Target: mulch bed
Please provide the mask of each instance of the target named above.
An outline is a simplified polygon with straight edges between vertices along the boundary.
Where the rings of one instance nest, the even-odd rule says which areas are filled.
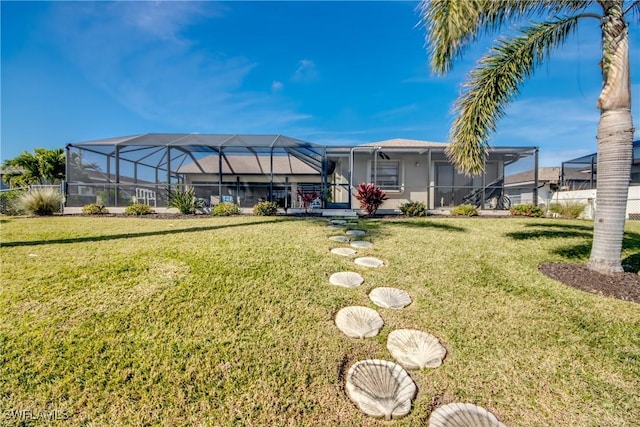
[[[640,275],[633,272],[627,272],[610,275],[603,274],[590,270],[584,264],[550,262],[541,264],[538,267],[543,274],[564,284],[584,291],[604,296],[611,297],[626,301],[631,301],[640,304]]]

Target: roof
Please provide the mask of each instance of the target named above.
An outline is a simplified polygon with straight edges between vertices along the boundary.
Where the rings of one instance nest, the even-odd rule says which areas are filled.
[[[445,147],[449,144],[441,142],[435,142],[418,140],[406,139],[391,139],[382,141],[362,144],[359,146],[366,147],[370,146],[375,147]]]
[[[271,174],[271,156],[267,155],[228,155],[224,154],[220,157],[217,155],[210,155],[198,160],[198,164],[193,162],[180,167],[177,172],[180,173],[205,173],[218,174],[221,159],[223,174]],[[273,155],[273,174],[293,175],[298,174],[308,175],[311,174],[316,175],[320,172],[305,162],[292,155]]]
[[[559,184],[561,176],[561,167],[542,167],[538,169],[538,181],[540,184],[544,183]],[[534,182],[534,169],[510,175],[505,177],[505,185],[512,185],[522,183]],[[565,169],[565,180],[569,180],[580,181],[589,180],[589,176],[576,170]]]
[[[324,148],[324,146],[277,134],[210,134],[188,133],[149,133],[72,143],[68,145],[77,147],[90,146],[168,146],[172,147],[199,146],[218,148],[230,146],[241,147],[265,147],[269,148],[280,147],[289,147]]]

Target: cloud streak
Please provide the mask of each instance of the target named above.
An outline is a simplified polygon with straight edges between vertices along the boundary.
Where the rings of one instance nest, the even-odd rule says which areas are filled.
[[[199,47],[186,36],[190,27],[205,19],[212,19],[224,12],[217,3],[181,2],[127,2],[109,3],[97,2],[80,4],[57,3],[51,24],[56,43],[63,54],[80,69],[89,81],[127,108],[143,118],[185,130],[212,131],[246,129],[265,130],[260,126],[292,123],[310,117],[296,112],[283,100],[272,97],[282,88],[281,82],[273,82],[270,92],[247,91],[243,87],[245,79],[259,64],[243,56],[228,56],[223,53],[214,54]],[[313,71],[312,63],[302,68],[308,74]]]

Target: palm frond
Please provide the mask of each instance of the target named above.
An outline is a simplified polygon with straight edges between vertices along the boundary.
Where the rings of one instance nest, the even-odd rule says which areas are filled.
[[[625,15],[630,12],[633,17],[635,18],[636,22],[640,23],[640,0],[636,0],[631,3],[631,4],[625,11]]]
[[[490,0],[422,0],[417,7],[420,19],[418,24],[426,29],[425,43],[430,57],[431,67],[436,74],[444,74],[451,68],[453,60],[461,56],[465,48],[481,35],[498,29],[507,21],[511,22],[529,16],[551,16],[569,14],[586,9],[593,1],[577,0],[506,0],[502,1]]]
[[[520,85],[549,54],[552,49],[562,44],[570,34],[574,32],[579,18],[574,16],[551,22],[538,23],[522,30],[522,35],[512,39],[502,39],[480,61],[478,66],[471,72],[469,82],[464,85],[463,91],[455,104],[454,110],[455,118],[450,136],[451,143],[447,149],[447,155],[460,171],[468,175],[479,175],[484,169],[483,161],[487,153],[489,135],[494,132],[498,119],[502,117],[507,103],[518,93]]]

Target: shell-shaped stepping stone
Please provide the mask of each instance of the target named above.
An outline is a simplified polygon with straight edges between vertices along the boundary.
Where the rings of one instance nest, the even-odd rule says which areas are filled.
[[[388,337],[387,342],[387,347],[397,362],[407,369],[414,369],[435,368],[441,365],[446,353],[446,349],[442,346],[437,338],[432,335],[425,332],[413,329],[399,329],[391,332]]]
[[[390,287],[379,287],[372,290],[369,295],[369,299],[377,305],[384,308],[401,309],[408,305],[412,302],[411,298],[408,293],[403,290]]]
[[[364,249],[372,248],[373,247],[373,243],[365,241],[352,241],[350,244],[352,247]]]
[[[350,248],[334,248],[330,250],[332,253],[343,256],[352,256],[356,254],[356,251]]]
[[[381,267],[384,265],[383,261],[377,258],[373,257],[360,257],[353,260],[356,264],[361,266],[374,268]]]
[[[495,415],[483,408],[469,403],[451,403],[437,408],[430,416],[429,427],[505,427],[505,425],[499,421]]]
[[[416,396],[417,387],[407,372],[400,366],[392,362],[381,360],[372,359],[357,362],[349,369],[346,379],[346,390],[351,400],[366,414],[373,417],[384,418],[388,420],[399,418],[408,414],[411,409],[411,401]]]
[[[338,225],[328,225],[327,228],[337,230],[341,230],[345,227]]]
[[[353,338],[369,338],[377,335],[385,323],[377,311],[368,307],[360,306],[349,306],[338,311],[335,318],[335,324],[346,336]]]
[[[345,232],[347,235],[356,236],[361,236],[365,234],[365,232],[366,231],[353,229],[354,230],[348,230]]]
[[[346,225],[347,223],[347,221],[346,220],[334,219],[332,221],[331,219],[331,224],[336,225]]]
[[[333,236],[329,237],[330,240],[343,243],[347,243],[350,241],[349,237],[345,236]]]
[[[331,275],[329,279],[330,283],[334,285],[339,286],[350,288],[359,286],[364,282],[364,278],[359,274],[355,272],[339,272]]]

